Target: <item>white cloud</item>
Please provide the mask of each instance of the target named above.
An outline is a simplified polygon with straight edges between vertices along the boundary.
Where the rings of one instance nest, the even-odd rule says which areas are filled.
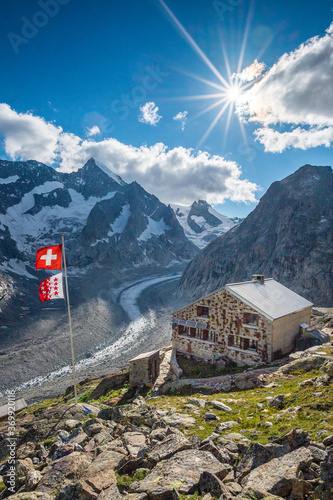
[[[17,113],[7,104],[0,104],[0,133],[4,136],[6,153],[13,158],[22,157],[20,158],[33,159],[37,158],[42,162],[52,162],[57,156],[57,145],[59,136],[62,132],[62,128],[47,122],[41,117],[34,116],[30,113]]]
[[[3,137],[6,153],[13,159],[33,159],[47,163],[59,162],[61,171],[68,172],[80,169],[91,156],[128,182],[136,180],[148,191],[154,194],[167,203],[190,203],[195,199],[205,199],[212,203],[222,203],[227,199],[238,202],[254,202],[257,185],[245,179],[241,179],[241,169],[236,163],[219,156],[201,152],[194,154],[193,150],[180,147],[169,150],[164,144],[158,143],[150,147],[145,146],[137,147],[124,144],[113,138],[98,141],[91,138],[84,140],[73,134],[63,132],[62,128],[47,122],[42,118],[29,114],[17,113],[7,105],[0,105],[0,133]]]
[[[140,110],[141,114],[140,113],[139,120],[140,122],[155,126],[160,120],[163,117],[157,114],[159,109],[155,104],[154,102],[149,102],[144,105],[140,106]]]
[[[317,36],[300,45],[295,51],[283,55],[264,76],[261,80],[239,98],[237,104],[238,113],[246,120],[263,124],[264,128],[256,131],[257,138],[265,147],[269,151],[282,151],[288,147],[296,147],[304,149],[321,145],[328,145],[332,143],[331,125],[333,127],[333,89],[332,85],[333,77],[333,23],[322,37]],[[271,127],[283,124],[301,127],[289,132],[280,133]]]
[[[183,132],[184,131],[187,119],[188,111],[182,111],[184,112],[179,112],[175,117],[174,115],[173,120],[182,122],[181,123],[181,127]]]
[[[249,66],[243,69],[241,73],[235,73],[230,77],[234,80],[238,80],[243,83],[252,81],[259,77],[264,72],[265,68],[266,67],[264,63],[259,63],[256,58],[255,61]]]
[[[277,153],[280,153],[289,148],[301,149],[304,150],[320,146],[330,147],[333,141],[333,127],[326,127],[321,129],[317,128],[311,128],[307,130],[298,127],[289,132],[279,132],[268,127],[264,127],[256,130],[255,135],[259,142],[264,145],[266,151]]]
[[[90,136],[94,136],[100,134],[101,132],[98,126],[96,125],[92,126],[91,128],[87,127],[87,134],[90,138]]]

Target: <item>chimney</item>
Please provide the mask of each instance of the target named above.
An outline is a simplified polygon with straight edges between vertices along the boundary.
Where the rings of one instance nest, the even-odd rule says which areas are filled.
[[[257,281],[263,285],[265,284],[265,279],[264,275],[258,274],[254,274],[253,277],[252,281]]]

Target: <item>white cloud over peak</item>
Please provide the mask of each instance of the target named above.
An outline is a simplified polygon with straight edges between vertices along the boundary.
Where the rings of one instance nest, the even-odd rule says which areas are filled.
[[[97,135],[101,133],[100,128],[96,125],[95,125],[90,128],[88,126],[87,130],[87,134],[89,137]]]
[[[162,142],[149,147],[145,146],[137,147],[124,144],[113,138],[104,139],[99,141],[94,138],[83,139],[76,135],[64,132],[62,128],[47,122],[42,118],[28,113],[18,113],[5,104],[0,104],[0,134],[3,138],[6,153],[13,159],[34,159],[48,164],[59,162],[61,172],[77,171],[90,157],[94,157],[96,161],[122,177],[128,182],[136,180],[148,191],[158,196],[162,201],[187,204],[196,199],[206,199],[211,203],[222,203],[227,199],[238,202],[255,202],[255,192],[259,189],[256,184],[241,178],[241,168],[235,163],[217,155],[213,156],[203,152],[196,154],[192,150],[181,147],[169,149]]]
[[[262,124],[263,128],[256,131],[257,138],[265,147],[267,151],[280,152],[289,147],[304,149],[321,145],[329,146],[332,142],[333,110],[333,22],[323,37],[316,36],[303,43],[294,51],[283,55],[266,73],[261,80],[239,98],[237,104],[237,110],[244,120]],[[287,132],[279,132],[272,127],[287,124],[295,129]]]
[[[140,106],[140,110],[141,114],[140,113],[139,120],[140,122],[155,126],[160,120],[163,117],[159,115],[158,114],[159,109],[154,102],[149,102],[144,105]]]
[[[179,112],[175,117],[174,115],[173,120],[182,122],[181,123],[181,127],[183,132],[185,128],[185,126],[187,121],[188,111],[182,111],[184,112]]]

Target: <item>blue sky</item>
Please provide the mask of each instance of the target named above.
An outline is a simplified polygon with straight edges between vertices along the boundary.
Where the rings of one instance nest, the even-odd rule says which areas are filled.
[[[254,197],[259,198],[272,182],[288,175],[305,163],[331,166],[332,122],[333,118],[331,72],[333,64],[329,59],[333,30],[328,30],[333,20],[333,1],[321,0],[320,4],[307,0],[270,2],[266,0],[184,1],[135,0],[91,1],[86,0],[14,1],[2,0],[0,7],[0,54],[2,65],[2,77],[0,81],[0,156],[9,159],[36,159],[70,172],[92,155],[129,181],[135,180],[166,202],[187,203],[198,198],[206,198],[226,215],[244,216],[255,207]],[[223,47],[230,65],[231,85],[236,88],[234,98],[225,89],[224,79],[230,85]],[[226,102],[226,109],[209,135],[205,134]],[[241,71],[249,67],[258,79],[255,83]],[[228,126],[228,113],[231,106],[238,108],[238,115],[232,109]],[[198,116],[206,107],[215,105],[211,110]],[[245,50],[239,67],[242,45]],[[200,99],[191,96],[207,96]]]

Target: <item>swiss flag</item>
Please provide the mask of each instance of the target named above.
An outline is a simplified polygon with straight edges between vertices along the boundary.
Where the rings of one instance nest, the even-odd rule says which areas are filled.
[[[36,265],[36,269],[45,269],[58,270],[62,269],[62,244],[53,246],[44,247],[37,250]]]
[[[42,281],[40,285],[39,290],[40,299],[42,302],[53,299],[64,298],[63,285],[62,272]]]

